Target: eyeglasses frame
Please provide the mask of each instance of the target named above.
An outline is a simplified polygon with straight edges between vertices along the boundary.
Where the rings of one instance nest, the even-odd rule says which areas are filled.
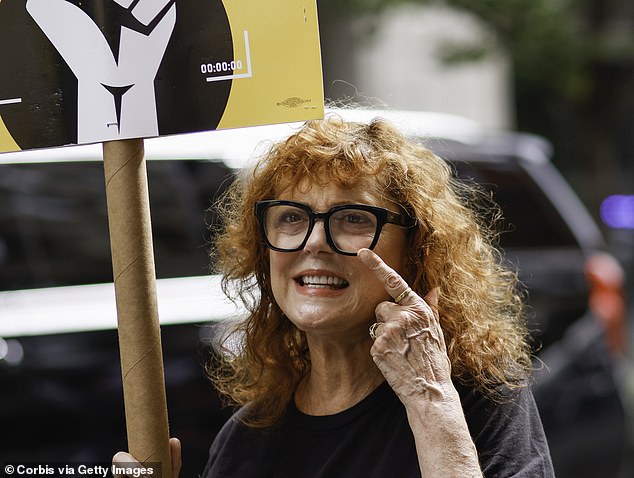
[[[326,239],[328,244],[336,253],[348,256],[356,256],[357,253],[346,252],[339,249],[335,244],[331,235],[329,221],[331,216],[338,211],[345,209],[351,209],[365,211],[373,213],[377,219],[376,229],[373,240],[368,248],[371,250],[375,247],[378,241],[384,225],[389,223],[404,227],[411,228],[416,224],[415,219],[392,211],[381,207],[363,204],[345,204],[333,206],[327,212],[314,212],[307,204],[286,200],[265,200],[261,201],[257,201],[254,208],[254,213],[258,220],[262,236],[267,247],[275,251],[282,252],[295,252],[303,250],[312,232],[317,219],[323,220]],[[307,213],[309,220],[309,226],[304,239],[298,247],[292,249],[280,248],[272,245],[267,236],[264,218],[266,210],[274,206],[283,205],[295,207],[303,210]]]

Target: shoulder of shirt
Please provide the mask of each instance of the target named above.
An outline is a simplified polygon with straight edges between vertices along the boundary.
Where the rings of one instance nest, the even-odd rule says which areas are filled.
[[[512,387],[502,384],[487,392],[479,390],[475,387],[454,382],[455,387],[458,392],[463,405],[467,402],[488,402],[492,404],[503,405],[523,402],[531,397],[532,393],[528,382],[518,383],[516,387]]]

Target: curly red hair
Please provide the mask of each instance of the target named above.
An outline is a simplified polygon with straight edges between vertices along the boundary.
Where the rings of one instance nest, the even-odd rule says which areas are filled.
[[[269,276],[268,250],[261,239],[253,209],[256,201],[276,198],[280,192],[305,180],[315,183],[331,182],[343,188],[352,186],[365,178],[372,178],[384,198],[401,206],[418,223],[410,235],[407,253],[411,270],[408,275],[413,289],[422,296],[434,286],[440,286],[439,308],[454,379],[488,393],[500,385],[515,387],[524,383],[531,366],[530,346],[522,314],[523,304],[516,273],[507,269],[495,243],[496,237],[472,203],[484,194],[455,179],[449,165],[424,146],[408,140],[386,120],[376,119],[367,124],[347,122],[333,114],[323,120],[311,121],[286,140],[273,146],[251,171],[237,180],[219,206],[226,221],[215,248],[218,267],[223,276],[223,287],[228,295],[243,302],[249,312],[246,320],[239,322],[237,330],[241,337],[239,350],[226,348],[220,356],[223,366],[209,371],[216,387],[237,405],[249,405],[248,423],[255,426],[271,425],[281,416],[302,376],[309,370],[310,363],[304,335],[284,316],[273,298]]]

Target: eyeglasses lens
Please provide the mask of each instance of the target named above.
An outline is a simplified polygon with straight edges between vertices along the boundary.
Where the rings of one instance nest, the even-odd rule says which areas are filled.
[[[277,248],[292,250],[297,248],[301,245],[305,238],[309,228],[310,220],[306,211],[300,208],[288,205],[277,205],[269,207],[266,211],[265,220],[265,231],[267,238],[271,245]]]
[[[369,247],[372,243],[376,233],[377,227],[377,217],[372,213],[367,211],[352,209],[344,209],[336,212],[330,217],[329,226],[332,239],[337,248],[344,252],[355,253],[360,249]]]
[[[332,213],[329,218],[329,228],[332,241],[341,252],[355,253],[362,248],[369,247],[373,242],[377,229],[377,218],[372,212],[350,208],[346,208]],[[269,242],[273,247],[284,250],[293,250],[299,248],[307,237],[310,226],[310,218],[307,210],[290,205],[275,205],[267,208],[264,222],[266,235]]]

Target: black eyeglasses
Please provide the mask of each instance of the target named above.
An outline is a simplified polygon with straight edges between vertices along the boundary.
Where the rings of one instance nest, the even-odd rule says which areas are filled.
[[[280,200],[258,201],[255,206],[255,213],[259,221],[262,234],[268,247],[275,251],[290,252],[303,250],[318,218],[323,220],[327,242],[334,251],[340,254],[354,256],[360,248],[373,249],[378,241],[383,226],[388,223],[410,228],[416,223],[412,218],[401,215],[384,208],[360,204],[348,204],[335,206],[323,213],[314,212],[308,205],[292,201]]]

